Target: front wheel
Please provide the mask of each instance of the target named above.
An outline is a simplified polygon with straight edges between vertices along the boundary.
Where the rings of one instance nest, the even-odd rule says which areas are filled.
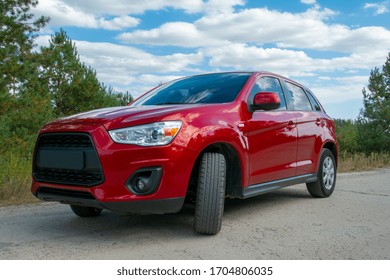
[[[200,162],[197,192],[194,223],[194,230],[198,233],[213,235],[218,233],[221,229],[222,219],[224,208],[226,177],[226,164],[225,157],[219,153],[204,153]]]
[[[89,207],[76,205],[70,205],[70,206],[72,210],[77,216],[84,217],[95,217],[100,215],[102,211],[102,209],[93,207]]]
[[[321,197],[319,198],[329,197],[333,192],[335,187],[336,179],[336,165],[334,157],[332,153],[329,149],[322,149],[321,157],[320,158],[319,167],[317,173],[317,182],[308,183],[306,184],[309,192],[313,197]]]

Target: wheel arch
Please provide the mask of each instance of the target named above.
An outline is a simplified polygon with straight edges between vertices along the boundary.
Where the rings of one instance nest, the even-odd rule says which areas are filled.
[[[336,164],[336,168],[338,165],[338,149],[336,143],[332,142],[326,142],[323,146],[323,148],[325,148],[331,151],[334,157]]]
[[[208,145],[202,149],[200,153],[199,153],[192,169],[190,180],[187,191],[187,196],[191,196],[196,193],[197,184],[199,167],[201,159],[204,153],[210,152],[223,154],[225,158],[227,166],[226,167],[226,195],[233,198],[238,196],[239,190],[242,186],[243,182],[243,170],[244,168],[242,160],[238,152],[234,146],[226,142],[216,142]]]

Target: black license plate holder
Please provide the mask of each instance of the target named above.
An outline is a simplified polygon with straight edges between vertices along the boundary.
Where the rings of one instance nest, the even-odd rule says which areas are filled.
[[[41,149],[38,154],[37,161],[37,166],[40,168],[65,169],[76,170],[82,170],[84,167],[84,155],[82,151],[62,150],[51,150]]]

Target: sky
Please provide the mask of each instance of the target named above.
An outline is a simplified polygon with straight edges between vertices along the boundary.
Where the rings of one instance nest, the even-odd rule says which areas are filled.
[[[375,67],[382,67],[390,50],[390,0],[378,1],[345,0],[341,1],[328,0],[158,0],[39,0],[38,6],[31,11],[37,16],[43,15],[51,17],[50,23],[40,33],[36,41],[39,46],[47,45],[51,35],[63,28],[75,44],[82,62],[96,69],[99,80],[119,91],[128,91],[135,97],[163,82],[184,76],[203,73],[241,70],[257,71],[262,70],[274,72],[292,79],[310,88],[320,100],[328,114],[334,118],[355,119],[363,106],[362,88],[367,86],[370,71]]]

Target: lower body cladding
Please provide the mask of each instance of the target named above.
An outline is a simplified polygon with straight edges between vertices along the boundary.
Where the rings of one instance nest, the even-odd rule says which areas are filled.
[[[103,127],[97,127],[93,130],[87,132],[65,132],[43,133],[39,136],[34,155],[32,193],[41,200],[62,202],[66,204],[104,209],[129,213],[153,214],[172,213],[178,212],[183,206],[192,167],[188,160],[195,156],[193,152],[181,146],[172,144],[162,147],[143,147],[113,143]],[[191,162],[195,162],[195,157]]]
[[[127,213],[146,214],[153,214],[176,213],[183,207],[185,197],[173,198],[154,200],[144,200],[120,202],[99,202],[89,192],[73,191],[65,189],[59,189],[42,186],[40,187],[35,195],[41,200],[50,201],[54,201],[66,204],[98,208]]]

